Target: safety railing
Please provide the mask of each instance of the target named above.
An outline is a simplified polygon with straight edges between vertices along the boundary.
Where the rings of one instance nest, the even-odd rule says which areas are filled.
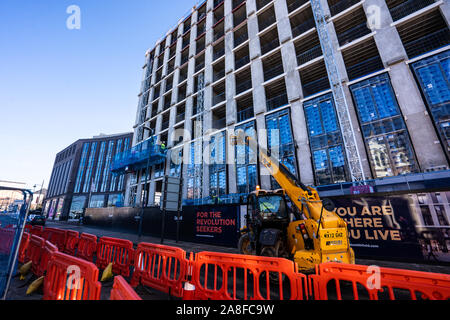
[[[134,257],[134,253],[133,244],[131,241],[106,237],[102,237],[99,241],[97,246],[96,257],[96,264],[100,269],[104,269],[111,263],[113,263],[112,269],[114,273],[128,277],[130,274],[130,268],[132,265]]]
[[[388,10],[390,11],[393,21],[396,21],[401,19],[409,15],[430,5],[434,3],[436,1],[432,0],[408,0]]]

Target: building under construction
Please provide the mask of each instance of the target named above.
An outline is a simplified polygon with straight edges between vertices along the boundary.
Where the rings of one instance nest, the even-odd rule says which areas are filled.
[[[277,149],[276,155],[304,184],[316,186],[324,196],[333,196],[369,192],[379,193],[392,191],[431,190],[434,181],[449,177],[450,135],[450,3],[446,0],[367,0],[363,1],[353,0],[207,0],[197,6],[147,52],[136,120],[133,147],[138,148],[151,136],[167,145],[169,152],[166,158],[146,166],[147,154],[143,155],[140,166],[123,165],[131,175],[127,186],[126,205],[140,206],[145,198],[149,205],[159,204],[165,174],[182,178],[185,204],[207,202],[217,197],[225,202],[254,190],[257,184],[266,189],[276,188],[276,182],[264,172],[263,167],[244,146],[232,146],[226,142],[231,132],[241,129],[248,135],[256,137],[260,145],[271,151]],[[448,225],[450,193],[446,194],[443,213]],[[368,188],[357,188],[364,183]],[[439,220],[433,210],[433,219]]]

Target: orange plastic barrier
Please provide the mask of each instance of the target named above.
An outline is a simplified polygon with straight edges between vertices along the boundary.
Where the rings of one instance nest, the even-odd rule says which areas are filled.
[[[11,248],[13,244],[15,233],[15,229],[3,228],[0,227],[0,254],[9,255],[11,252]]]
[[[60,229],[56,228],[45,228],[43,232],[43,236],[42,236],[44,239],[49,241],[58,247],[59,251],[63,252],[65,247],[67,234],[67,231],[65,230]]]
[[[47,274],[44,281],[44,300],[100,300],[101,289],[101,285],[98,279],[99,270],[93,263],[59,252],[55,252],[48,263]]]
[[[330,300],[332,299],[343,300],[349,299],[354,300],[366,299],[375,300],[416,300],[420,299],[429,300],[446,300],[450,299],[450,275],[430,273],[398,269],[382,268],[372,268],[367,266],[342,264],[336,263],[329,263],[316,266],[316,275],[310,275],[310,290],[313,289],[314,296],[315,300]]]
[[[24,263],[25,261],[26,255],[26,251],[28,248],[31,237],[31,234],[27,232],[24,232],[22,237],[21,244],[19,250],[18,260],[20,263]]]
[[[58,248],[54,245],[48,241],[45,241],[44,247],[43,247],[41,256],[39,264],[36,270],[35,275],[40,276],[38,277],[44,276],[47,270],[49,260],[51,259],[52,255],[56,252],[58,252]]]
[[[31,232],[32,235],[36,235],[37,236],[42,237],[44,228],[41,226],[33,226]]]
[[[75,231],[69,230],[67,230],[66,233],[66,241],[64,249],[64,253],[74,256],[76,251],[79,240],[79,233]]]
[[[132,266],[134,255],[133,243],[131,241],[113,238],[105,237],[101,237],[97,245],[96,261],[96,265],[101,269],[105,269],[112,261],[113,265],[113,271],[115,274],[122,275],[126,277],[130,276],[130,267]]]
[[[190,299],[203,300],[303,300],[307,299],[307,280],[306,276],[298,273],[296,264],[292,261],[286,259],[230,254],[215,253],[211,252],[202,252],[195,255],[195,259],[191,262],[193,269],[191,285],[195,285],[188,293]]]
[[[122,276],[115,276],[114,281],[113,288],[110,294],[110,300],[117,300],[121,301],[126,300],[142,300],[132,287],[130,286]]]
[[[149,243],[140,243],[136,251],[133,276],[131,282],[132,287],[142,284],[172,295],[176,297],[182,297],[183,289],[183,284],[186,280],[189,262],[186,258],[186,252],[179,248],[151,244]]]
[[[38,274],[39,267],[42,254],[43,251],[45,246],[45,239],[42,238],[34,235],[32,235],[26,253],[25,263],[26,262],[32,261],[32,271],[34,274]]]
[[[76,256],[80,258],[88,261],[93,262],[93,257],[96,251],[97,247],[97,237],[94,235],[83,233],[80,238],[78,243],[78,247],[77,251]]]

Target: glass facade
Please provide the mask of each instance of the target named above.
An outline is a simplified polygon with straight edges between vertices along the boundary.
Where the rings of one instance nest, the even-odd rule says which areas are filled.
[[[310,145],[313,161],[316,183],[318,185],[323,185],[346,182],[348,178],[348,170],[346,162],[345,149],[336,112],[332,95],[329,94],[304,103],[305,114],[308,128]]]
[[[286,109],[270,115],[266,117],[266,124],[268,139],[268,150],[269,154],[285,165],[290,172],[296,176],[297,176],[297,169],[295,151],[294,142],[291,125],[290,116],[290,109]],[[279,189],[280,187],[273,177],[271,179],[272,189]]]
[[[117,177],[116,175],[112,175],[111,180],[110,187],[110,191],[112,192],[116,191],[117,183]],[[124,151],[122,149],[123,140],[121,139],[117,141],[117,145],[115,153],[113,157],[114,159],[120,152]]]
[[[373,172],[375,178],[387,177],[418,172],[418,168],[410,140],[408,132],[389,79],[388,74],[382,74],[351,86],[350,89],[352,93],[361,125]]]
[[[92,185],[91,179],[93,168],[95,162],[95,158],[97,146],[97,142],[93,142],[91,146],[90,155],[88,165],[86,172],[86,175],[83,190],[84,193],[90,192],[91,188],[92,188],[91,183]]]
[[[81,184],[84,173],[84,169],[86,164],[88,152],[89,150],[89,143],[85,143],[83,146],[83,147],[80,164],[78,169],[77,178],[76,180],[74,192],[76,193],[80,193],[81,188]]]
[[[106,192],[110,175],[110,168],[112,160],[113,151],[114,151],[115,142],[113,141],[109,141],[108,148],[105,165],[103,175],[103,179],[101,188],[101,192]]]
[[[103,208],[105,205],[105,195],[92,195],[90,199],[89,208]]]
[[[124,187],[125,174],[121,175],[120,174],[118,186],[118,191],[123,191]],[[129,149],[130,139],[128,138],[126,138],[124,143],[124,147],[123,150],[127,150]]]
[[[450,50],[442,53],[419,61],[413,64],[412,67],[414,71],[420,87],[426,100],[428,106],[433,120],[440,136],[443,142],[448,156],[450,156]]]
[[[258,177],[257,160],[257,154],[251,150],[248,146],[240,145],[235,146],[235,151],[237,183],[237,193],[249,193],[254,191],[259,181]],[[236,133],[241,129],[245,134],[245,136],[251,137],[256,140],[257,139],[256,134],[255,123],[256,122],[252,121],[242,125],[235,128]]]
[[[80,219],[80,218],[83,213],[84,207],[85,209],[86,196],[75,196],[77,197],[73,197],[69,212],[69,219],[72,220],[76,220]]]
[[[98,159],[97,167],[95,176],[93,184],[94,184],[94,188],[93,192],[98,192],[98,191],[100,187],[100,177],[103,167],[104,160],[105,156],[106,142],[102,142],[101,144],[100,151]]]
[[[227,193],[227,183],[226,160],[226,136],[225,132],[222,132],[212,137],[211,138],[209,149],[210,153],[210,164],[209,168],[210,182],[209,180],[210,188],[210,196],[218,196],[223,195]]]
[[[124,198],[122,194],[113,194],[108,196],[108,201],[107,206],[110,207],[122,207],[123,205]]]
[[[203,161],[202,157],[203,153],[203,145],[202,140],[198,140],[191,142],[190,149],[190,157],[188,166],[187,171],[187,199],[198,199],[202,198],[202,189]]]

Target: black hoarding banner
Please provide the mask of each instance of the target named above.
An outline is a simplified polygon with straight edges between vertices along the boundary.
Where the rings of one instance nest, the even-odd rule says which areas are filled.
[[[424,260],[432,262],[441,262],[450,261],[448,250],[449,239],[448,234],[450,230],[448,226],[448,218],[444,219],[432,218],[432,211],[437,213],[437,204],[419,204],[419,197],[432,199],[431,194],[410,194],[408,195],[384,196],[366,196],[351,198],[333,198],[336,205],[336,213],[348,223],[350,242],[357,257],[372,258],[381,258],[405,260]],[[444,205],[439,205],[443,208],[448,206],[448,202]],[[429,218],[423,215],[429,211]],[[443,210],[444,216],[449,214]]]
[[[206,206],[186,207],[183,208],[183,230],[187,231],[187,226],[191,226],[192,230],[191,238],[196,242],[200,242],[224,246],[236,247],[238,242],[239,222],[239,206],[222,206],[204,205]]]

